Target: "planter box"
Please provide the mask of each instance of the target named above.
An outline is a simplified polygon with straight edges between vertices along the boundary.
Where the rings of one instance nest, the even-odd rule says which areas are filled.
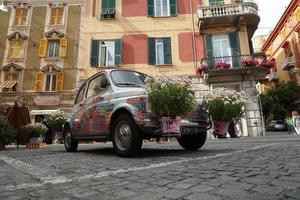
[[[46,143],[37,143],[33,144],[29,143],[30,144],[26,144],[26,148],[33,149],[45,148],[47,145]]]

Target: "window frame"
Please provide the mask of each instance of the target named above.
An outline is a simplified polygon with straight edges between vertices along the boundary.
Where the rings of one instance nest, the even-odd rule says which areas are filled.
[[[52,26],[60,26],[64,25],[65,11],[65,7],[51,7],[50,10],[49,25]],[[57,23],[58,21],[59,16],[59,12],[60,8],[62,11],[61,20],[60,22],[62,23]],[[55,16],[51,15],[53,14],[53,10],[56,10]],[[54,22],[53,24],[52,22],[52,18],[55,17]]]
[[[154,0],[154,16],[157,17],[169,17],[171,16],[170,5],[170,0]],[[163,11],[164,13],[163,8],[164,6],[163,5],[164,2],[167,2],[167,15],[163,15]],[[158,5],[157,6],[157,1],[160,1],[161,10],[161,14],[160,12],[161,15],[158,15],[157,7]]]
[[[48,58],[52,59],[60,57],[60,40],[56,40],[48,39],[47,42],[47,53],[46,58]],[[54,45],[54,49],[52,51],[54,52],[51,54],[58,54],[55,56],[51,55],[50,57],[50,48],[52,47],[50,47],[52,43],[54,43],[57,45]]]
[[[22,59],[24,56],[24,46],[25,42],[22,40],[17,40],[13,39],[15,40],[10,40],[9,43],[8,53],[7,57],[10,59]],[[16,52],[18,52],[18,54],[16,57]],[[14,45],[17,44],[19,45]]]
[[[89,96],[89,92],[91,84],[94,80],[101,77],[101,76],[104,77],[106,77],[104,78],[108,81],[107,82],[109,81],[105,73],[101,73],[97,75],[88,81],[87,88],[86,86],[85,98],[89,98],[95,96],[100,95],[100,94],[105,92],[105,90],[106,92],[109,86],[107,85],[102,91],[98,93],[92,94]]]
[[[29,9],[27,8],[16,8],[15,11],[14,19],[13,24],[15,26],[27,26],[28,19]],[[21,10],[20,12],[22,13],[19,15],[17,15],[17,11],[20,10]],[[26,15],[24,15],[24,10],[26,10]],[[23,23],[23,18],[25,18],[24,22]]]
[[[105,40],[107,41],[100,41],[99,44],[99,60],[98,60],[100,68],[101,67],[115,67],[115,41],[109,40]],[[110,47],[113,52],[112,55],[112,59],[113,65],[109,65],[108,62],[108,55],[109,49]],[[102,65],[102,47],[106,47],[105,54],[105,63],[106,64]],[[110,43],[108,44],[104,44],[104,45],[101,43]]]
[[[155,61],[156,65],[165,65],[165,61],[164,56],[165,58],[164,47],[164,43],[163,38],[156,38],[155,41]],[[158,46],[161,46],[162,54],[163,55],[159,55],[158,52]],[[162,59],[162,63],[160,63],[158,62],[160,58],[161,59]],[[158,57],[162,56],[161,58]]]
[[[213,35],[212,37],[213,51],[214,57],[231,57],[232,55],[230,47],[230,41],[228,35],[224,34],[220,35]],[[215,42],[218,42],[220,46],[221,43],[221,45],[219,49],[221,49],[221,54],[223,55],[219,56],[216,56],[215,53]],[[227,43],[227,50],[229,54],[230,55],[224,56],[224,52],[222,46],[223,48],[223,41],[226,41]],[[224,38],[220,38],[221,36]],[[218,36],[219,38],[217,38]]]
[[[7,93],[16,92],[18,91],[17,87],[19,80],[18,82],[19,78],[19,72],[5,72],[4,75],[4,82],[7,81],[13,81],[17,82],[12,86],[14,87],[8,88],[1,88],[3,93]]]
[[[85,93],[86,95],[86,90],[87,84],[85,83],[83,83],[79,89],[77,93],[76,100],[75,98],[74,104],[76,105],[82,102],[86,97]],[[80,97],[80,93],[83,92],[83,95]],[[80,98],[81,98],[80,102],[79,99]]]
[[[43,88],[43,92],[57,92],[56,88],[57,88],[58,73],[44,73],[44,78],[43,82],[44,82]],[[49,86],[49,90],[46,90],[47,84],[47,77],[50,76],[51,76]],[[56,76],[55,81],[54,90],[52,90],[53,82],[53,76]]]

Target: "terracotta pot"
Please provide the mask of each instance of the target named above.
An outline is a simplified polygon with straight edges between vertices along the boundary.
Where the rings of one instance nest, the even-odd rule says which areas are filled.
[[[225,136],[227,135],[229,124],[229,122],[219,121],[213,121],[214,129],[214,134]]]
[[[0,144],[0,151],[3,150],[5,150],[5,144]]]

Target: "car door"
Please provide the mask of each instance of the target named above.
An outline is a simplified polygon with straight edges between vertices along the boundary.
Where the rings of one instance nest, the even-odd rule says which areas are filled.
[[[71,112],[72,118],[72,133],[75,135],[80,135],[81,129],[81,123],[83,119],[84,107],[86,99],[85,97],[86,89],[86,83],[84,83],[80,88],[77,94],[77,96],[75,102],[75,106],[73,109],[72,114]]]
[[[82,133],[86,135],[105,136],[109,134],[108,130],[106,118],[108,112],[109,112],[108,108],[109,109],[107,97],[109,93],[110,87],[108,83],[108,79],[106,77],[105,73],[102,73],[92,79],[91,80],[88,85],[87,92],[86,97],[87,95],[87,101],[84,112],[85,122],[83,126]]]

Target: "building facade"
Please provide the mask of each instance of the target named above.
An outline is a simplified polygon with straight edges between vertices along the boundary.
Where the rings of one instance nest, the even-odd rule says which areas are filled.
[[[276,72],[279,78],[278,82],[279,81],[296,81],[300,86],[300,22],[300,0],[291,0],[290,4],[286,9],[284,13],[266,41],[261,49],[263,51],[268,55],[270,59],[274,59],[276,63],[276,68],[271,72]],[[268,87],[271,83],[265,83],[263,87]]]
[[[32,115],[42,115],[47,114],[53,110],[63,110],[68,111],[73,105],[74,94],[76,87],[78,68],[78,52],[79,34],[81,23],[82,1],[78,0],[52,1],[41,0],[25,1],[7,1],[8,12],[0,12],[1,23],[0,32],[0,101],[1,107],[6,107],[14,105],[15,101],[29,107]]]

